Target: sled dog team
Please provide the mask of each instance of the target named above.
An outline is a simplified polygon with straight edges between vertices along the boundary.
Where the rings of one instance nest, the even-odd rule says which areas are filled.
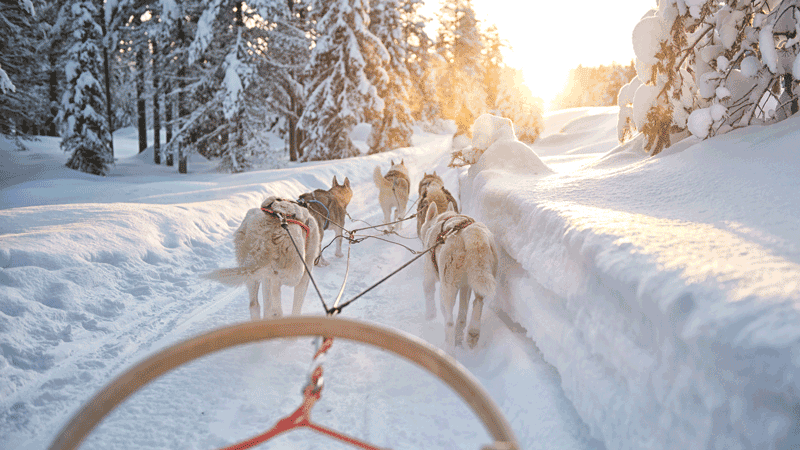
[[[272,196],[265,199],[259,208],[250,209],[233,235],[237,267],[219,269],[204,276],[227,285],[246,285],[249,293],[251,320],[282,317],[280,293],[283,285],[294,287],[292,315],[300,315],[313,265],[329,265],[320,252],[324,230],[332,229],[335,233],[336,257],[342,257],[343,228],[347,206],[354,195],[347,177],[341,185],[334,175],[331,189],[319,189],[303,194],[295,201]],[[417,233],[425,249],[433,248],[424,258],[424,288],[426,303],[426,319],[431,320],[436,317],[435,298],[436,282],[440,283],[440,307],[445,319],[446,348],[450,353],[463,342],[469,299],[474,291],[472,313],[467,331],[467,343],[472,349],[479,340],[482,309],[485,298],[493,295],[496,285],[498,254],[492,233],[485,225],[459,213],[457,201],[445,187],[442,178],[434,172],[424,175],[418,186]],[[382,173],[380,166],[375,167],[373,179],[378,189],[378,201],[383,212],[387,232],[400,230],[410,191],[410,176],[403,159],[396,165],[392,159],[388,172]],[[459,298],[458,316],[455,322],[453,315],[457,294]],[[263,314],[257,298],[261,286],[264,306]]]

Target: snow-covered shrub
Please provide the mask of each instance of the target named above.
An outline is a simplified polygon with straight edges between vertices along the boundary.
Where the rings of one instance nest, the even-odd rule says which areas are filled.
[[[636,131],[644,133],[651,154],[656,154],[676,140],[690,134],[704,138],[753,124],[779,120],[789,115],[792,101],[796,98],[792,93],[793,81],[800,73],[800,65],[797,61],[800,17],[797,0],[714,1],[710,0],[660,0],[656,9],[649,11],[634,28],[632,36],[637,79],[620,89],[620,110],[618,136],[622,141]],[[775,114],[770,114],[764,106],[771,103],[776,105]]]
[[[472,126],[472,140],[471,145],[461,147],[452,152],[450,166],[453,167],[459,167],[467,165],[475,164],[485,151],[495,142],[501,140],[517,141],[514,129],[514,124],[509,119],[489,114],[483,114],[475,120]]]

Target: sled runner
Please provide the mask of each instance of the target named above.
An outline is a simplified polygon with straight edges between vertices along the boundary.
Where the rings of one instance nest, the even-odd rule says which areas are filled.
[[[298,316],[275,320],[247,322],[221,328],[173,345],[146,359],[119,376],[100,391],[81,408],[64,427],[50,446],[51,450],[75,449],[114,408],[149,382],[179,366],[211,353],[235,346],[274,339],[307,336],[322,336],[308,383],[304,389],[302,405],[292,414],[281,420],[269,431],[224,449],[242,449],[251,448],[278,435],[296,428],[305,427],[362,449],[379,449],[377,447],[311,421],[311,412],[315,402],[321,397],[323,388],[321,358],[333,342],[334,337],[366,344],[389,351],[408,360],[425,369],[451,387],[470,407],[482,422],[494,442],[483,447],[482,450],[515,450],[519,448],[510,425],[498,407],[479,383],[464,367],[440,350],[411,335],[385,327],[357,320],[319,316]]]

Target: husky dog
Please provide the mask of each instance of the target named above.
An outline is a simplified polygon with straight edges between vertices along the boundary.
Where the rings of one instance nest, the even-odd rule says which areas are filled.
[[[318,225],[310,212],[294,202],[270,196],[262,203],[261,208],[250,209],[234,234],[234,243],[238,267],[219,269],[204,276],[231,286],[246,284],[249,292],[251,320],[262,319],[262,312],[258,300],[259,285],[263,282],[264,318],[277,318],[282,316],[281,295],[281,285],[294,286],[293,315],[300,315],[310,276],[305,269],[303,261],[310,269],[319,252],[320,238]],[[281,226],[281,216],[287,220],[287,230]],[[292,242],[292,239],[300,251],[300,255]]]
[[[436,203],[439,211],[445,211],[449,203],[452,203],[454,211],[458,213],[459,211],[457,203],[454,197],[444,186],[443,179],[434,172],[430,174],[425,173],[418,186],[419,200],[416,213],[417,221],[417,231],[418,235],[422,240],[421,228],[424,221],[428,206],[432,203]]]
[[[452,354],[456,345],[461,346],[463,337],[469,300],[472,290],[475,294],[468,332],[467,344],[473,349],[479,340],[481,317],[484,299],[494,293],[496,286],[496,276],[498,264],[498,254],[492,233],[484,224],[475,221],[470,217],[455,213],[451,207],[440,215],[436,202],[429,204],[422,227],[423,239],[426,248],[435,247],[431,252],[431,257],[426,259],[424,271],[424,288],[426,299],[426,316],[430,320],[436,317],[434,296],[436,281],[440,282],[441,307],[446,323],[445,344],[446,350]],[[453,311],[457,293],[460,294],[458,317],[454,330]]]
[[[390,169],[385,176],[381,174],[381,170],[379,166],[374,167],[373,179],[379,190],[379,202],[384,214],[384,219],[387,224],[394,221],[400,220],[405,213],[410,191],[410,180],[408,172],[403,160],[397,165],[392,159]],[[392,225],[387,225],[389,233],[396,228]],[[402,222],[398,222],[395,227],[399,230],[402,226]],[[392,221],[391,214],[394,207],[395,217]]]
[[[343,229],[346,213],[346,208],[353,194],[348,177],[345,178],[343,184],[339,185],[335,175],[332,181],[332,187],[328,190],[317,189],[312,192],[302,194],[299,198],[298,203],[307,208],[312,214],[317,222],[320,238],[320,247],[325,230],[333,228],[336,234],[337,244],[335,253],[336,257],[342,257],[342,243]],[[325,266],[329,264],[324,258],[320,251],[317,265]]]

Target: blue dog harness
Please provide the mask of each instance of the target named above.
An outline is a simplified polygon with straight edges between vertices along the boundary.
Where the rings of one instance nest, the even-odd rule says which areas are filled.
[[[321,202],[315,198],[315,193],[311,192],[313,199],[308,201],[302,200],[302,199],[297,201],[302,205],[304,202],[311,203],[316,203],[322,206],[326,212],[326,220],[323,229],[327,229],[328,228],[329,220],[330,213],[328,208]]]

